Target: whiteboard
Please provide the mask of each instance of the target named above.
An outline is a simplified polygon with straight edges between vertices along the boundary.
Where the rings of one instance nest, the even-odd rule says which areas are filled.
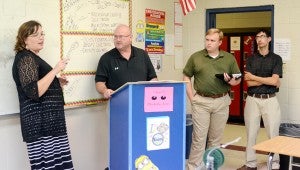
[[[128,24],[130,19],[129,18],[129,4],[130,6],[129,0],[95,0],[91,1],[83,0],[63,0],[62,3],[62,32],[78,32],[95,33],[99,32],[100,33],[108,34],[112,33],[117,25],[121,23]]]
[[[63,52],[63,58],[69,58],[70,62],[69,63],[65,69],[65,71],[95,71],[100,57],[101,56],[106,52],[110,50],[114,47],[113,38],[113,36],[109,36],[87,35],[72,35],[66,34],[68,35],[62,35],[63,49],[62,54]]]
[[[44,30],[46,34],[45,39],[45,49],[41,51],[40,56],[50,64],[52,65],[59,60],[60,53],[58,49],[60,45],[59,40],[59,11],[58,7],[59,5],[59,1],[33,0],[30,1],[26,0],[16,0],[12,1],[8,0],[0,0],[0,19],[1,23],[0,28],[0,92],[1,96],[0,101],[0,115],[16,113],[19,113],[19,103],[15,84],[12,77],[12,64],[14,59],[15,53],[13,50],[18,29],[21,24],[29,20],[36,20],[40,22],[43,26]]]
[[[78,0],[61,0],[61,26],[62,58],[69,58],[70,60],[68,65],[64,71],[64,73],[67,77],[70,83],[64,88],[64,93],[65,101],[67,106],[74,105],[88,104],[99,101],[101,97],[95,89],[95,83],[94,78],[100,56],[114,47],[113,40],[113,31],[118,24],[125,24],[130,25],[130,9],[131,1],[125,0],[98,0],[94,1]]]
[[[15,84],[12,78],[12,73],[11,69],[15,54],[13,50],[18,29],[21,24],[30,20],[37,20],[42,24],[45,35],[44,49],[40,52],[39,56],[49,63],[53,67],[62,57],[69,57],[71,60],[66,70],[71,82],[64,92],[65,98],[68,102],[75,103],[85,103],[83,102],[103,98],[96,92],[93,72],[95,72],[98,61],[101,55],[113,47],[112,35],[114,27],[119,23],[131,25],[131,0],[95,0],[97,1],[78,0],[0,0],[0,78],[0,116],[6,114],[19,113],[19,103]],[[69,92],[73,89],[78,89],[75,94]],[[85,46],[89,43],[89,47]]]

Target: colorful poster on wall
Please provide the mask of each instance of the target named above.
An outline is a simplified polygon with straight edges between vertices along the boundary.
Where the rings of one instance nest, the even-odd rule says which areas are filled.
[[[145,50],[150,54],[164,54],[165,48],[165,22],[165,12],[163,11],[154,10],[150,9],[146,9],[145,12],[146,23],[145,32]]]

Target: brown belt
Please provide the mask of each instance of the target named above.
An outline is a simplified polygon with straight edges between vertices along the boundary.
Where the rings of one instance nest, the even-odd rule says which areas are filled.
[[[276,95],[275,93],[271,94],[248,94],[249,96],[257,98],[266,99],[273,97],[277,96]]]
[[[219,98],[227,95],[229,93],[227,92],[220,94],[209,95],[201,93],[196,92],[198,93],[197,94],[203,97],[217,98]]]

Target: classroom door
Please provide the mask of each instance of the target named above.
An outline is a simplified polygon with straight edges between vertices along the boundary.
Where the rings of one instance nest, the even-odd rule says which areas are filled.
[[[237,33],[239,34],[232,34],[224,36],[224,38],[221,46],[219,48],[223,50],[231,53],[234,55],[240,69],[243,74],[247,58],[254,52],[254,40],[255,36],[251,33],[247,34],[243,34]],[[247,94],[247,85],[243,78],[240,84],[236,86],[231,87],[230,91],[230,95],[232,102],[229,109],[229,120],[237,123],[242,122],[243,122],[243,117],[245,101]]]
[[[243,61],[242,59],[243,65],[243,73],[245,70],[246,66],[246,62],[249,56],[250,57],[255,51],[255,47],[256,49],[255,42],[255,36],[253,35],[249,35],[247,36],[243,36]],[[243,84],[242,88],[243,88],[242,96],[243,100],[242,105],[242,116],[244,112],[245,103],[247,95],[247,91],[248,87],[246,82],[243,78],[242,80]]]

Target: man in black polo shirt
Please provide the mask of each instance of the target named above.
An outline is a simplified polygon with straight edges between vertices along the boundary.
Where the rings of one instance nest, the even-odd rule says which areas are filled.
[[[246,162],[246,164],[237,170],[244,170],[248,169],[252,170],[256,170],[257,168],[256,154],[254,149],[251,148],[256,144],[257,133],[259,132],[261,116],[263,119],[264,125],[267,132],[268,137],[271,138],[278,136],[281,117],[280,107],[277,99],[275,93],[277,92],[280,85],[280,80],[278,79],[282,77],[282,60],[280,56],[274,53],[269,51],[269,44],[271,40],[270,33],[266,30],[262,29],[257,32],[256,36],[256,40],[258,47],[258,53],[256,53],[252,56],[247,59],[246,66],[245,76],[244,77],[247,82],[248,88],[248,95],[245,106],[244,117],[247,133]],[[279,169],[279,159],[277,154],[273,159],[272,166],[273,169]]]
[[[106,98],[110,98],[110,97],[114,90],[115,90],[124,84],[128,82],[145,81],[157,80],[157,76],[155,70],[147,53],[142,49],[132,46],[132,36],[131,29],[126,25],[121,24],[117,26],[114,32],[114,42],[115,48],[114,48],[106,53],[100,58],[97,69],[95,78],[96,86],[97,91],[101,94]]]

